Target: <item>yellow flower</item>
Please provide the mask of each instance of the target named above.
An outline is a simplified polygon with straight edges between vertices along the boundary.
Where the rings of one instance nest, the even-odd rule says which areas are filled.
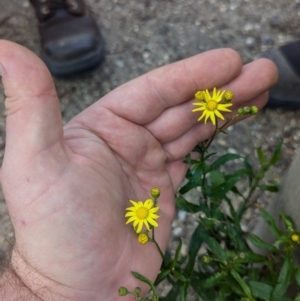
[[[150,232],[150,228],[149,224],[153,227],[158,227],[158,223],[154,220],[159,218],[159,216],[155,214],[159,209],[159,207],[157,206],[153,207],[154,203],[152,199],[147,199],[144,203],[140,201],[136,202],[132,200],[130,200],[133,206],[131,207],[126,208],[126,210],[131,211],[125,214],[125,217],[129,217],[129,218],[126,223],[127,224],[133,222],[133,226],[135,229],[136,233],[140,233],[143,227],[144,224],[148,230]]]
[[[199,106],[199,108],[193,109],[192,112],[203,111],[202,115],[199,117],[198,121],[205,117],[204,123],[206,123],[208,118],[210,118],[214,126],[216,123],[216,117],[220,118],[220,119],[224,120],[224,116],[219,111],[230,112],[232,111],[228,108],[233,105],[231,104],[233,103],[224,103],[226,104],[219,103],[222,101],[225,91],[221,92],[215,88],[214,87],[213,92],[211,96],[208,90],[203,91],[204,93],[204,100],[200,102],[193,103],[193,105]]]
[[[294,242],[299,243],[300,242],[300,238],[299,235],[294,233],[293,235],[292,233],[291,240]]]
[[[138,236],[138,241],[140,244],[144,244],[143,245],[148,243],[149,239],[148,235],[145,233],[140,233]]]

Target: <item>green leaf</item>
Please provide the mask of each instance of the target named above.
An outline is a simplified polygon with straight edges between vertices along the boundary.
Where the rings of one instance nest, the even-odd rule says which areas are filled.
[[[239,296],[244,296],[245,294],[241,287],[236,280],[232,277],[228,277],[226,280],[226,284],[229,286],[230,286],[231,291],[235,292],[233,293]],[[240,298],[236,300],[241,300]],[[230,301],[232,300],[227,300]]]
[[[232,189],[241,178],[241,177],[247,173],[247,169],[241,169],[231,174],[225,175],[225,179],[224,183],[218,186],[217,188],[212,186],[207,186],[206,191],[207,196],[211,198],[220,199],[224,198],[224,196],[228,191],[232,190]]]
[[[295,277],[296,281],[299,287],[300,285],[300,267],[298,267],[296,268]]]
[[[231,191],[240,196],[243,198],[244,198],[243,194],[238,190],[236,186],[233,186],[231,189]]]
[[[280,212],[280,216],[284,222],[287,228],[291,228],[294,229],[295,227],[293,220],[288,216],[286,215],[281,211]]]
[[[201,154],[203,152],[201,147],[198,145],[197,145],[193,148],[192,152],[197,152]]]
[[[284,296],[289,285],[291,281],[293,270],[293,263],[291,257],[288,256],[285,260],[277,281],[277,284],[274,289],[271,295],[271,301],[281,301],[283,296]]]
[[[180,287],[180,301],[185,301],[189,300],[187,298],[189,283],[184,283],[184,285]]]
[[[229,237],[231,240],[231,244],[235,245],[236,246],[234,247],[243,252],[247,250],[248,250],[248,246],[244,238],[244,235],[242,231],[239,226],[239,221],[237,221],[237,224],[231,223],[227,223],[226,228],[227,231],[226,232]]]
[[[171,270],[167,269],[169,270],[162,271],[164,272],[159,273],[154,283],[155,287],[156,286],[160,283],[170,274]]]
[[[203,281],[207,280],[205,278],[205,280],[197,278],[198,277],[193,277],[191,281],[191,285],[192,287],[195,291],[203,300],[204,301],[211,301],[214,299],[211,297],[212,293],[211,290],[204,290],[202,286]]]
[[[263,249],[272,252],[278,252],[279,250],[275,247],[274,246],[267,243],[261,239],[257,236],[252,233],[248,233],[248,237],[251,242],[256,246],[261,249]]]
[[[259,185],[258,187],[264,191],[274,192],[278,192],[279,190],[279,189],[278,185]]]
[[[211,288],[219,284],[220,284],[220,280],[224,278],[224,277],[223,273],[219,272],[218,272],[213,275],[209,277],[200,283],[198,284],[203,288]]]
[[[246,296],[251,300],[253,300],[252,294],[249,286],[248,285],[242,278],[235,270],[231,270],[231,272],[230,272],[234,279],[238,282]]]
[[[263,152],[261,147],[258,147],[256,150],[257,155],[260,163],[263,167],[264,166],[267,164],[267,159],[264,153]]]
[[[275,148],[272,156],[269,162],[270,165],[273,165],[277,163],[281,156],[282,151],[282,147],[283,143],[282,141],[281,143],[277,144]]]
[[[273,287],[265,283],[261,282],[253,281],[249,281],[249,285],[252,293],[254,297],[259,298],[265,300],[269,300],[273,289]]]
[[[192,189],[201,185],[201,181],[203,174],[204,169],[205,167],[203,164],[199,163],[195,165],[188,171],[186,176],[188,180],[187,184],[186,184],[178,191],[182,194],[186,193],[187,192]]]
[[[283,234],[282,231],[280,231],[276,224],[274,218],[271,216],[272,215],[265,210],[263,208],[260,212],[262,217],[269,226],[270,230],[274,236],[276,236],[278,238]]]
[[[171,266],[171,269],[173,269],[176,265],[179,257],[180,251],[182,247],[182,241],[180,238],[179,243],[176,250],[174,259]]]
[[[200,211],[200,207],[199,206],[189,202],[181,195],[180,195],[175,198],[175,200],[177,209],[179,209],[187,212],[196,213]]]
[[[207,245],[210,249],[213,254],[220,260],[223,262],[227,261],[226,260],[226,253],[220,245],[217,240],[216,240],[207,233],[204,229],[201,228],[198,230],[200,235],[203,240]]]
[[[164,269],[167,269],[171,264],[173,260],[169,251],[167,250],[164,255],[164,257],[162,265]]]
[[[177,279],[183,282],[188,282],[188,278],[187,278],[182,274],[175,270],[172,270],[172,275]]]
[[[214,170],[209,174],[212,186],[216,187],[224,183],[225,182],[225,178],[224,173],[221,172],[217,170]]]
[[[289,244],[291,242],[290,237],[290,235],[288,234],[284,234],[273,243],[274,246],[279,249],[280,248],[282,244]]]
[[[240,252],[244,254],[244,258],[240,259],[240,261],[247,263],[262,263],[267,261],[268,260],[267,257],[259,254],[257,254],[251,251],[241,251],[243,252]]]
[[[242,158],[240,155],[236,154],[228,153],[230,154],[226,154],[220,157],[210,165],[208,170],[210,171],[218,169],[221,166],[230,161]]]
[[[150,280],[146,277],[142,275],[137,272],[131,271],[132,275],[136,278],[145,283],[149,285],[154,295],[157,296],[156,288],[155,287],[151,280]]]
[[[189,243],[188,254],[188,260],[187,264],[185,268],[185,274],[187,275],[191,275],[193,271],[195,263],[196,257],[201,246],[203,242],[203,238],[201,236],[201,230],[202,226],[199,224],[197,228],[194,231],[192,235]]]
[[[248,178],[249,182],[249,186],[252,187],[252,183],[254,178],[255,178],[255,173],[254,175],[253,169],[248,160],[248,157],[245,157],[243,161],[243,164],[245,168],[247,171]]]

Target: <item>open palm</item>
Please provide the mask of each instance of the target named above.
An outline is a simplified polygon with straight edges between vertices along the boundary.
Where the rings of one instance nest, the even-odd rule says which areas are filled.
[[[160,208],[156,238],[163,251],[167,246],[174,214],[174,194],[183,179],[186,169],[183,159],[196,144],[210,136],[213,130],[212,125],[197,123],[197,114],[191,113],[193,96],[195,91],[216,86],[234,91],[235,96],[235,108],[246,105],[263,105],[267,98],[266,90],[276,81],[276,72],[272,62],[261,60],[242,67],[240,57],[234,51],[227,49],[211,51],[148,73],[114,90],[75,117],[63,129],[59,104],[51,77],[43,63],[33,54],[21,46],[5,41],[0,41],[0,62],[4,68],[3,82],[6,96],[7,120],[7,138],[5,155],[1,173],[1,183],[15,230],[16,238],[12,261],[14,268],[25,284],[44,300],[49,300],[55,296],[55,300],[116,300],[119,286],[126,286],[130,289],[142,285],[133,278],[130,272],[136,271],[154,280],[161,264],[160,255],[152,244],[140,245],[130,226],[125,226],[125,208],[130,205],[129,200],[146,200],[152,187],[159,187],[162,192],[159,202]]]

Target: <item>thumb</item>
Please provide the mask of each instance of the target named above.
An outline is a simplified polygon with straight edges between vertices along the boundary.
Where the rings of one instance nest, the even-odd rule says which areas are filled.
[[[6,132],[6,147],[3,166],[7,162],[9,162],[9,167],[16,166],[21,166],[32,160],[36,155],[61,140],[63,136],[62,123],[59,103],[53,81],[50,73],[44,64],[35,54],[23,47],[17,44],[8,41],[0,40],[0,70],[6,98],[5,105],[7,111]]]

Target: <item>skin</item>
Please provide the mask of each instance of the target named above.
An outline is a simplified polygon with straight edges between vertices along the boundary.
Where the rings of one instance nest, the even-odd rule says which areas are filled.
[[[13,251],[11,267],[2,277],[2,297],[11,290],[16,299],[24,290],[12,289],[12,282],[4,279],[19,278],[27,289],[27,300],[132,300],[132,297],[119,297],[117,293],[120,286],[126,286],[129,290],[140,285],[145,293],[148,289],[131,276],[131,271],[136,271],[154,280],[159,270],[161,258],[153,244],[139,245],[130,225],[125,226],[125,208],[130,206],[129,200],[144,200],[148,198],[150,189],[156,186],[161,188],[159,226],[156,230],[156,238],[162,250],[166,250],[174,214],[174,194],[183,179],[187,167],[182,161],[195,145],[212,134],[213,128],[210,123],[196,122],[200,114],[191,112],[194,93],[198,90],[217,88],[232,90],[235,95],[233,110],[246,105],[256,105],[261,108],[267,101],[267,90],[277,81],[277,70],[272,62],[264,59],[242,66],[241,58],[235,51],[228,49],[213,50],[152,71],[115,89],[78,115],[63,127],[58,99],[51,75],[40,59],[22,46],[6,41],[0,41],[0,63],[4,71],[2,79],[6,96],[7,124],[5,156],[1,170],[1,183],[15,231],[16,243]],[[16,300],[7,296],[6,300]]]

